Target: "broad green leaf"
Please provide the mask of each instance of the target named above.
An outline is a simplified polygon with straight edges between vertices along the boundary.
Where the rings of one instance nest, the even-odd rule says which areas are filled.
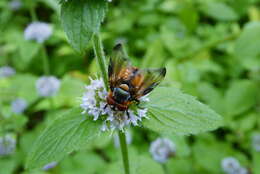
[[[256,102],[257,89],[256,85],[252,82],[248,80],[239,80],[241,81],[237,81],[233,82],[229,88],[226,93],[225,98],[226,111],[228,115],[232,116],[237,115],[251,108]]]
[[[219,115],[207,106],[201,103],[191,96],[183,93],[179,90],[175,88],[169,87],[159,87],[153,91],[149,97],[151,101],[147,104],[149,120],[148,118],[143,122],[145,127],[149,128],[157,132],[165,134],[173,134],[171,133],[180,134],[194,134],[215,129],[222,124],[222,119],[220,115]]]
[[[67,35],[68,39],[70,43],[77,51],[82,52],[84,51],[93,34],[93,33],[98,32],[100,25],[104,18],[107,7],[107,2],[102,0],[103,1],[85,0],[79,0],[73,1],[75,0],[69,0],[69,1],[62,4],[61,13],[61,19],[62,25]]]
[[[136,162],[132,165],[134,165],[132,169],[132,173],[135,174],[163,174],[164,172],[162,167],[159,163],[155,162],[152,158],[144,155],[140,156],[139,155],[136,159]]]
[[[238,17],[238,16],[234,10],[230,7],[224,3],[218,2],[212,2],[208,3],[202,8],[203,12],[210,16],[211,17],[217,20],[228,21],[232,21],[237,19]]]
[[[82,115],[80,109],[72,109],[57,119],[45,129],[43,133],[39,137],[34,144],[30,153],[28,157],[27,162],[26,168],[31,169],[40,168],[49,163],[55,161],[59,161],[65,157],[68,154],[72,152],[81,148],[98,135],[100,128],[98,125],[98,123],[88,119]]]
[[[257,59],[259,63],[259,57],[257,57],[260,53],[259,44],[260,46],[260,22],[254,22],[256,23],[251,23],[247,24],[242,33],[239,37],[235,43],[235,54],[237,58],[242,61],[243,64],[248,64],[253,61],[254,61],[254,63],[251,63],[250,66],[256,66],[257,68],[257,64],[253,64],[257,62]]]

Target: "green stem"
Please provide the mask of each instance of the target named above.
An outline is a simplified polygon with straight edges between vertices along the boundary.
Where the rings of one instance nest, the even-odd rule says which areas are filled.
[[[49,75],[50,73],[49,61],[47,52],[45,47],[42,43],[42,51],[43,53],[42,58],[44,73],[45,75]]]
[[[33,21],[37,21],[37,16],[35,10],[35,5],[31,5],[30,9],[30,13],[32,20]]]
[[[107,90],[109,89],[108,86],[108,77],[107,70],[106,61],[103,49],[103,47],[100,36],[99,34],[94,34],[93,39],[93,44],[95,55],[99,65],[101,72],[103,80],[104,80],[105,86]]]
[[[119,131],[118,134],[120,142],[120,146],[122,155],[123,161],[124,166],[125,174],[130,174],[129,166],[128,153],[126,141],[125,133],[121,131]]]

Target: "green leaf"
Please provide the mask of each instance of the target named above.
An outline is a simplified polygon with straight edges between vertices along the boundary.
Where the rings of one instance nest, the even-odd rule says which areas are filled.
[[[68,154],[86,145],[92,139],[96,137],[99,132],[100,128],[98,125],[98,123],[88,119],[82,115],[80,109],[72,109],[57,119],[51,124],[47,127],[34,144],[32,150],[28,156],[26,168],[31,169],[37,168],[41,168],[45,165],[51,162],[55,161],[59,161],[62,159]]]
[[[173,133],[178,134],[194,134],[215,129],[222,124],[222,117],[215,112],[207,106],[201,103],[191,96],[183,93],[179,90],[175,88],[169,87],[160,87],[153,91],[149,97],[151,101],[147,103],[149,118],[144,121],[144,126],[154,131],[164,134],[169,134]]]
[[[61,13],[61,19],[62,25],[67,35],[68,39],[70,43],[77,51],[82,52],[86,49],[87,45],[91,38],[93,34],[94,33],[99,31],[100,25],[103,20],[104,19],[107,8],[107,2],[102,0],[101,1],[87,0],[75,0],[77,1],[72,0],[62,4]]]
[[[255,23],[251,23],[247,24],[239,38],[237,40],[235,44],[235,54],[240,60],[245,61],[251,58],[253,58],[259,55],[260,53],[259,47],[260,43],[260,22],[253,22]]]
[[[230,7],[224,3],[218,2],[211,2],[209,3],[208,3],[202,8],[203,12],[210,16],[211,17],[217,20],[228,21],[232,21],[238,19],[238,16],[234,10]]]
[[[239,80],[241,81],[237,81],[233,82],[227,91],[225,97],[225,102],[227,113],[228,115],[232,116],[237,115],[241,113],[246,111],[252,107],[256,102],[257,89],[256,85],[252,82],[248,80]]]

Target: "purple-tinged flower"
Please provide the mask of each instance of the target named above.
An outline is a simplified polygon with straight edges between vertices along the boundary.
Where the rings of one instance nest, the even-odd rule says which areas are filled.
[[[146,113],[147,113],[147,109],[139,108],[133,109],[129,108],[128,111],[128,115],[126,111],[120,111],[112,109],[110,105],[107,104],[106,98],[108,93],[105,88],[103,81],[104,80],[98,79],[95,80],[91,79],[91,81],[90,85],[86,86],[86,91],[83,96],[82,98],[82,102],[81,107],[83,110],[83,114],[87,113],[89,115],[93,117],[93,120],[97,120],[100,119],[103,121],[103,125],[101,128],[102,131],[111,130],[117,129],[122,130],[127,126],[133,124],[131,125],[138,126],[139,122],[141,122],[143,118],[147,118]]]
[[[43,76],[39,78],[36,83],[36,88],[39,95],[44,97],[48,97],[56,95],[60,87],[60,80],[53,76]]]
[[[3,78],[13,76],[16,72],[12,67],[8,66],[2,66],[4,67],[0,67],[0,79]]]
[[[150,146],[150,150],[149,150],[154,160],[161,163],[165,163],[170,157],[174,155],[176,151],[176,147],[174,143],[170,140],[166,138],[157,138],[156,140],[152,142]]]
[[[1,137],[0,138],[0,156],[5,156],[9,155],[13,153],[16,147],[16,139],[14,138],[15,137],[9,134],[8,134],[6,135],[5,135]]]
[[[26,28],[24,32],[24,36],[26,40],[35,40],[39,43],[42,43],[46,40],[51,36],[53,31],[51,26],[48,24],[44,22],[34,22],[30,24],[26,27]]]
[[[13,100],[11,104],[12,112],[13,112],[17,114],[19,114],[23,113],[25,109],[26,109],[28,105],[27,101],[21,98],[18,98],[14,100],[14,102]]]

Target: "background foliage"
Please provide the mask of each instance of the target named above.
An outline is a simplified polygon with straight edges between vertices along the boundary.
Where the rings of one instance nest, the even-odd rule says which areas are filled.
[[[259,0],[155,0],[123,1],[115,0],[108,4],[107,16],[102,24],[101,31],[105,49],[108,55],[115,43],[121,42],[125,44],[132,61],[138,67],[157,67],[166,66],[168,72],[163,85],[168,86],[174,86],[198,98],[224,117],[224,126],[215,131],[194,136],[180,137],[173,135],[169,136],[177,146],[176,157],[170,159],[166,164],[169,173],[187,174],[192,173],[222,173],[220,163],[223,158],[229,156],[234,156],[253,173],[260,173],[259,163],[260,159],[260,152],[255,151],[251,143],[252,136],[260,131],[260,93],[259,89],[260,81],[260,17]],[[79,42],[83,45],[75,49],[80,50],[87,45],[86,51],[82,54],[77,53],[69,44],[61,26],[60,15],[60,6],[58,1],[52,0],[22,1],[22,7],[14,12],[9,5],[10,0],[0,0],[0,66],[8,65],[13,67],[18,72],[13,77],[0,79],[0,119],[1,135],[5,132],[11,132],[17,136],[17,147],[15,153],[8,157],[0,158],[0,174],[26,173],[23,168],[26,155],[30,149],[31,145],[47,125],[58,116],[64,113],[68,108],[79,105],[78,97],[82,95],[84,84],[88,82],[88,77],[95,76],[98,70],[94,57],[92,46],[87,40],[70,40],[70,43]],[[35,171],[31,173],[60,173],[64,174],[89,173],[120,173],[121,167],[119,150],[113,145],[113,137],[104,135],[98,138],[79,153],[73,153],[50,171]],[[62,80],[61,88],[57,96],[52,98],[52,106],[49,99],[39,99],[35,89],[35,80],[43,74],[41,46],[34,42],[25,40],[23,36],[24,29],[32,20],[30,12],[35,7],[38,20],[53,24],[54,32],[50,39],[46,41],[46,47],[50,60],[51,73]],[[138,164],[143,170],[136,171],[142,173],[162,173],[162,167],[152,159],[148,151],[150,142],[160,135],[141,128],[132,128],[133,141],[130,147],[130,164],[140,160]],[[32,107],[30,111],[19,115],[12,113],[10,107],[10,102],[17,97],[21,97],[27,100]],[[96,30],[95,23],[92,30]]]

